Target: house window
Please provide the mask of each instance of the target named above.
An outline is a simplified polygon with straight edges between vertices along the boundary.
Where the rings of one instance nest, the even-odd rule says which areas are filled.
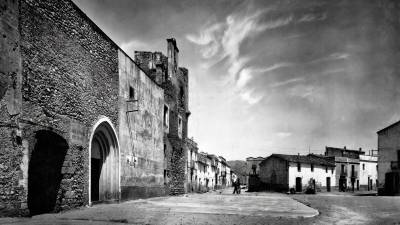
[[[301,164],[299,163],[297,163],[297,168],[298,172],[301,172]]]
[[[134,88],[130,86],[129,89],[129,98],[130,100],[134,100],[135,98],[135,93]]]
[[[314,172],[314,166],[315,165],[311,164],[311,172]]]
[[[167,132],[168,134],[169,130],[169,107],[166,105],[164,105],[164,119],[163,117],[165,132]]]
[[[178,116],[178,134],[179,138],[183,138],[182,137],[183,123],[182,118],[181,116]]]
[[[332,175],[334,173],[334,169],[332,167],[331,171]]]
[[[166,158],[166,144],[164,144],[164,150],[163,148],[164,154],[164,158]]]
[[[328,167],[326,167],[326,173],[328,173]]]
[[[365,169],[365,164],[362,164],[362,167],[364,171]]]

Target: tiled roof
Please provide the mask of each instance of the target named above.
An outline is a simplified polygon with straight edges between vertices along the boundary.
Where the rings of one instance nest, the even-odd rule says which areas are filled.
[[[311,155],[293,155],[277,154],[273,154],[269,157],[274,157],[282,159],[286,161],[298,163],[312,164],[317,165],[321,165],[326,166],[335,167],[335,162],[328,159],[323,156]]]

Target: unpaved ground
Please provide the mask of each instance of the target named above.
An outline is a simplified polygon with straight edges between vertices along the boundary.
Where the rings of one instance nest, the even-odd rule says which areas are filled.
[[[9,224],[14,222],[24,224],[116,224],[120,223],[139,224],[212,224],[220,225],[227,224],[298,224],[298,219],[303,218],[312,217],[318,214],[317,211],[283,194],[273,193],[250,194],[246,193],[239,195],[232,195],[231,190],[227,190],[223,193],[218,192],[203,194],[191,194],[186,196],[174,197],[165,197],[125,202],[120,204],[98,205],[88,208],[70,211],[59,214],[49,214],[36,216],[31,219],[15,219],[7,221],[0,221],[4,223]]]
[[[318,224],[377,224],[396,224],[400,225],[400,197],[386,196],[357,196],[337,194],[325,193],[326,194],[308,195],[292,195],[291,197],[309,206],[318,210],[321,213],[308,222]]]
[[[400,224],[400,197],[356,196],[342,195],[333,193],[312,195],[289,195],[274,193],[244,193],[240,195],[232,195],[229,189],[221,193],[217,192],[202,194],[190,194],[186,196],[174,197],[165,197],[142,200],[130,201],[118,204],[106,204],[64,212],[59,214],[49,214],[36,216],[32,218],[0,218],[0,224],[123,224],[165,224],[169,225],[176,224],[208,224],[222,224],[243,224],[247,225],[256,224],[356,224]]]

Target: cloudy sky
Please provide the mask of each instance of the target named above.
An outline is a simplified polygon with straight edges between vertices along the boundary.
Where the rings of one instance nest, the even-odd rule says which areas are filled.
[[[400,119],[400,41],[396,40],[399,33],[399,5],[396,1],[360,0],[276,0],[254,1],[219,0],[73,0],[77,5],[124,50],[133,57],[134,50],[162,51],[166,53],[166,38],[176,37],[180,51],[180,66],[189,68],[190,84],[190,109],[192,113],[189,124],[189,133],[199,144],[200,150],[221,155],[228,159],[244,159],[249,156],[267,156],[273,153],[293,154],[313,152],[321,154],[326,146],[371,149],[377,149],[377,138],[376,131]]]

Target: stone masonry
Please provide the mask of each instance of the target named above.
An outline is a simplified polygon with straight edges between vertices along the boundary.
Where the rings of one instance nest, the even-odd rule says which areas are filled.
[[[0,184],[0,216],[19,215],[32,215],[63,210],[91,204],[94,200],[93,195],[96,178],[103,195],[98,200],[119,200],[124,199],[157,196],[165,194],[162,114],[164,103],[164,90],[146,72],[142,70],[70,0],[55,1],[49,0],[8,0],[0,2]],[[95,165],[96,159],[104,163],[102,174]],[[181,110],[184,126],[184,137],[186,137],[186,118]],[[129,100],[138,100],[139,107],[130,105]],[[135,133],[129,134],[130,127],[136,128]],[[127,117],[128,106],[134,111]],[[131,91],[128,81],[135,82]],[[128,126],[127,118],[131,121]]]
[[[167,39],[167,57],[159,52],[135,52],[135,60],[141,67],[145,71],[149,71],[150,77],[153,77],[164,89],[164,93],[165,105],[164,110],[169,111],[163,113],[169,117],[164,119],[164,122],[168,120],[168,124],[164,123],[164,148],[166,184],[167,190],[171,195],[182,194],[186,192],[185,187],[186,187],[187,177],[186,165],[187,161],[187,148],[186,144],[187,134],[187,125],[190,114],[188,107],[188,71],[186,68],[178,67],[178,58],[179,50],[175,38]]]

